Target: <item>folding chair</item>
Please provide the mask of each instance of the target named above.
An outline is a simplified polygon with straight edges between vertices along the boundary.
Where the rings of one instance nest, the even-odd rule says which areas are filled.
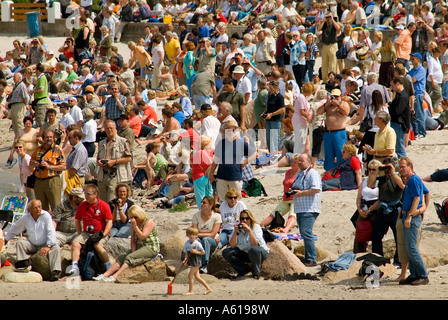
[[[12,224],[22,217],[26,212],[28,202],[28,198],[25,196],[5,196],[2,202],[0,213],[0,222],[2,221],[6,222],[2,227],[4,230],[9,223]]]

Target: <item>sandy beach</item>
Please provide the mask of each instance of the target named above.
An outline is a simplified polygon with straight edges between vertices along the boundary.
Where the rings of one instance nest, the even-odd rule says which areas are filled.
[[[445,252],[448,239],[448,233],[444,231],[434,209],[433,202],[441,203],[448,195],[447,190],[448,182],[438,183],[425,183],[431,194],[431,203],[424,217],[420,250],[423,256],[430,256],[431,265],[427,265],[430,281],[429,285],[416,287],[400,286],[392,280],[397,277],[400,271],[393,277],[381,279],[379,288],[375,290],[368,289],[357,279],[330,284],[322,281],[300,280],[294,281],[254,280],[249,277],[239,280],[215,280],[209,283],[214,292],[206,296],[202,295],[203,289],[199,284],[195,284],[196,295],[185,297],[181,294],[187,291],[188,284],[174,284],[173,295],[166,295],[168,282],[161,282],[138,284],[117,284],[90,282],[82,282],[79,289],[69,289],[64,279],[52,283],[20,284],[0,282],[0,300],[168,300],[192,300],[199,301],[216,300],[220,301],[233,300],[262,300],[266,301],[311,300],[325,301],[332,300],[442,300],[448,299],[448,256]],[[329,191],[322,194],[322,212],[316,220],[314,232],[317,236],[316,246],[328,251],[334,259],[345,252],[349,252],[353,249],[354,229],[349,219],[355,210],[356,191]],[[446,157],[448,153],[448,130],[428,132],[426,139],[415,141],[407,149],[408,155],[414,162],[415,172],[421,177],[427,176],[436,170],[448,167],[448,161]],[[282,181],[287,167],[277,170],[268,172],[257,170],[255,175],[265,186],[268,197],[250,197],[243,200],[255,215],[256,221],[261,221],[275,207],[282,195]],[[183,230],[188,226],[197,207],[193,206],[189,211],[172,213],[161,209],[146,208],[157,224],[174,220]],[[0,149],[11,147],[13,132],[8,130],[11,121],[2,119],[0,123]],[[0,37],[2,45],[2,54],[11,47],[13,39],[23,40],[27,37]],[[63,38],[45,37],[50,49],[56,51],[63,42]],[[119,49],[126,60],[130,55],[125,43],[119,43]],[[144,154],[144,146],[137,146],[137,154]],[[385,241],[394,239],[390,230],[385,237]],[[311,274],[318,272],[321,267],[309,268]],[[7,170],[4,163],[0,163],[3,170]],[[318,172],[323,173],[323,167],[318,167]],[[296,227],[292,232],[299,232]],[[10,170],[18,170],[17,166]],[[440,255],[440,259],[432,258]]]

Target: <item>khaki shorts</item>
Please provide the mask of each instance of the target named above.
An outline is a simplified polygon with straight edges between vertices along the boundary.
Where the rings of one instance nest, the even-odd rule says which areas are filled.
[[[88,239],[92,234],[88,233],[83,231],[82,233],[77,236],[76,237],[73,241],[73,242],[77,241],[78,242],[82,245],[84,245]],[[100,244],[104,247],[109,239],[110,236],[109,235],[105,237],[100,241]]]

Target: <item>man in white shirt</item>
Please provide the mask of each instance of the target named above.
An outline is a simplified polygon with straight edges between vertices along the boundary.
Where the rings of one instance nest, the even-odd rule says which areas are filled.
[[[212,138],[212,146],[215,146],[217,139],[219,135],[221,126],[221,122],[213,115],[213,110],[211,106],[207,104],[203,104],[201,107],[201,112],[204,116],[203,120],[202,121],[201,131],[201,135],[206,135]]]
[[[243,67],[241,66],[236,66],[233,71],[232,75],[235,80],[237,80],[236,91],[241,92],[244,96],[246,105],[251,99],[252,101],[252,85],[250,79],[245,76],[245,71]]]
[[[63,126],[64,128],[68,128],[68,126],[72,124],[76,124],[73,118],[70,114],[68,108],[69,110],[69,105],[66,103],[64,102],[59,105],[60,112],[62,114],[60,122]]]
[[[74,96],[73,96],[68,99],[69,108],[70,106],[69,112],[76,124],[81,120],[82,121],[83,120],[82,111],[78,105],[77,98]]]
[[[442,90],[441,88],[443,80],[443,75],[442,66],[438,58],[442,55],[442,50],[439,46],[431,50],[431,54],[427,54],[427,86],[426,84],[427,91],[431,98],[432,108],[438,108],[442,95]]]
[[[55,228],[50,213],[42,209],[42,204],[40,200],[34,200],[29,203],[28,210],[29,212],[14,223],[5,235],[5,240],[9,241],[21,233],[26,231],[28,235],[28,239],[17,240],[16,244],[17,260],[20,261],[27,260],[30,256],[39,251],[40,255],[44,256],[48,256],[51,273],[51,281],[56,281],[59,279],[61,272],[61,251],[57,241]]]

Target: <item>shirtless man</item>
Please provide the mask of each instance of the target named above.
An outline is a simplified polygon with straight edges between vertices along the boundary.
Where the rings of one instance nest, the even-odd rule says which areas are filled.
[[[331,169],[343,162],[342,155],[342,148],[345,143],[347,138],[346,133],[346,120],[350,110],[350,107],[348,103],[342,100],[340,89],[335,89],[331,91],[331,95],[327,96],[327,102],[317,109],[317,114],[321,115],[326,114],[326,119],[325,123],[326,127],[323,138],[325,154],[324,168],[326,171]],[[337,161],[335,164],[335,157]]]
[[[179,122],[173,117],[173,113],[171,107],[166,107],[162,109],[163,125],[163,130],[158,134],[150,136],[148,136],[146,140],[136,140],[136,144],[142,145],[154,142],[158,142],[158,143],[162,142],[161,138],[166,134],[170,134],[172,131],[176,131],[181,129],[181,126]]]

